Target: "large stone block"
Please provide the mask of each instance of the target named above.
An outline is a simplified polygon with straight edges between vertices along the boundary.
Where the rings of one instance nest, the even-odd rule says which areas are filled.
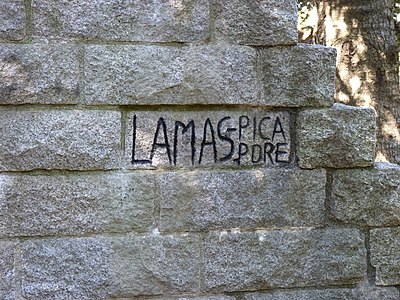
[[[214,45],[200,46],[190,46],[185,54],[184,67],[185,82],[183,86],[182,96],[183,104],[189,103],[208,104],[243,104],[256,105],[261,104],[263,92],[261,82],[257,73],[256,60],[256,49],[250,47],[219,44]]]
[[[217,45],[194,45],[187,47],[153,46],[138,46],[126,45],[112,46],[100,45],[87,47],[85,57],[85,104],[118,104],[122,105],[143,104],[149,105],[164,104],[236,104],[279,107],[327,106],[333,103],[335,70],[335,49],[319,46],[305,46],[269,48],[258,51],[250,47],[242,46],[215,44]]]
[[[40,111],[0,110],[0,134],[2,141],[0,145],[0,171],[44,169],[74,169],[79,170],[102,169],[110,169],[118,167],[121,148],[120,144],[121,134],[120,113],[108,111],[81,111],[73,110],[53,111],[49,110]]]
[[[329,167],[336,168],[364,167],[373,165],[375,155],[376,133],[376,127],[375,114],[373,109],[367,108],[353,107],[340,104],[335,104],[332,109],[311,110],[307,110],[300,112],[297,122],[297,152],[300,167],[305,168]]]
[[[88,233],[146,231],[152,226],[153,220],[154,202],[158,197],[155,177],[151,174],[134,173],[130,174],[51,175],[47,176],[38,175],[34,176],[22,175],[0,175],[0,236],[37,236],[60,235],[78,235]]]
[[[185,235],[177,236],[156,236],[128,238],[114,238],[112,242],[113,256],[113,274],[116,288],[115,295],[129,297],[139,295],[178,294],[198,292],[200,281],[200,240],[198,237]]]
[[[26,35],[26,18],[25,5],[23,0],[4,0],[0,2],[0,41],[19,41],[24,39]]]
[[[257,109],[216,111],[212,110],[184,111],[137,111],[129,113],[126,129],[125,154],[126,167],[132,169],[145,168],[149,169],[162,168],[181,168],[222,167],[245,165],[259,165],[276,166],[289,165],[291,156],[290,114],[286,112],[279,112]]]
[[[91,238],[80,238],[74,239],[64,238],[49,240],[45,239],[25,242],[22,248],[22,261],[21,280],[22,294],[25,299],[105,299],[113,288],[113,283],[110,274],[110,261],[111,249],[110,245],[102,240]]]
[[[297,4],[295,0],[269,0],[251,1],[231,0],[229,1],[219,0],[214,1],[214,8],[216,17],[215,26],[215,35],[217,38],[240,44],[255,45],[265,45],[269,46],[278,45],[289,45],[296,44],[298,39],[297,32]]]
[[[255,63],[256,63],[256,51],[248,47],[215,45],[211,46],[193,46],[185,48],[154,46],[91,46],[86,48],[85,65],[85,102],[91,104],[97,103],[112,104],[146,104],[153,105],[162,103],[167,104],[254,104],[258,103],[262,93],[262,87],[257,78]]]
[[[32,0],[33,20],[33,35],[38,37],[62,39],[95,40],[157,42],[185,42],[202,41],[209,36],[208,28],[209,24],[209,7],[208,0],[168,1],[158,0],[152,1],[130,0],[120,0],[116,1],[102,0],[91,1],[67,0],[60,1],[54,0]]]
[[[254,233],[211,233],[205,240],[205,287],[207,291],[237,291],[273,288],[351,284],[358,282],[366,275],[366,252],[364,246],[364,241],[359,231],[351,229],[329,229],[325,230],[313,230],[277,231],[267,232],[261,231]]]
[[[199,282],[200,238],[188,236],[163,236],[155,235],[140,237],[78,238],[43,239],[24,242],[22,249],[22,262],[21,280],[23,296],[29,299],[106,299],[120,297],[130,297],[142,295],[149,295],[191,293],[199,292]]]
[[[331,106],[333,103],[335,88],[334,84],[336,67],[335,63],[336,57],[336,49],[317,45],[299,45],[294,47],[280,47],[266,48],[259,51],[258,60],[258,66],[260,70],[260,77],[263,83],[264,93],[264,99],[261,103],[271,106],[281,106],[296,107],[309,106],[313,107],[324,106]]]
[[[195,231],[220,228],[228,228],[303,227],[322,226],[324,222],[325,178],[325,171],[320,170],[312,171],[300,171],[268,169],[264,171],[215,172],[167,173],[162,175],[160,184],[161,192],[161,220],[160,229],[170,231]]]
[[[37,45],[0,45],[0,104],[17,104],[30,103],[53,104],[69,104],[78,103],[80,96],[79,73],[78,50],[74,47],[65,45],[61,46]]]
[[[12,300],[16,299],[17,279],[16,268],[15,264],[17,252],[16,249],[17,244],[13,242],[0,241],[0,279],[1,277],[0,284],[0,298],[6,300]]]
[[[333,173],[332,198],[332,203],[331,212],[337,219],[349,223],[353,223],[370,226],[387,226],[400,225],[400,166],[382,163],[377,165],[372,169],[360,169],[338,170]]]
[[[384,228],[371,230],[370,244],[371,250],[371,265],[376,268],[376,285],[400,285],[400,227],[395,227],[393,228]]]
[[[395,288],[383,288],[368,286],[360,286],[360,287],[352,289],[345,288],[339,289],[311,290],[285,291],[276,291],[264,293],[252,293],[244,295],[243,300],[294,300],[292,299],[301,300],[384,300],[398,300],[400,295],[398,290]]]
[[[150,104],[158,98],[162,99],[182,83],[184,75],[183,76],[182,49],[174,47],[146,46],[90,46],[86,48],[85,57],[85,103],[128,104]]]

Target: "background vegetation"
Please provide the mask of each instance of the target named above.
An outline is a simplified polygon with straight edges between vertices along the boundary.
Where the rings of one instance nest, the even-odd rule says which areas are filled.
[[[376,110],[378,127],[377,160],[400,164],[400,102],[399,69],[400,12],[400,0],[315,0],[309,1],[299,0],[298,4],[299,20],[299,41],[303,43],[321,44],[337,48],[338,53],[337,60],[336,87],[335,101],[351,105],[365,106],[372,107]]]

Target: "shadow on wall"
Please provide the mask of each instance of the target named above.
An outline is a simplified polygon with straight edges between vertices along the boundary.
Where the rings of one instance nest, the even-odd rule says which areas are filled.
[[[398,58],[398,43],[394,23],[394,12],[389,1],[368,2],[344,0],[326,0],[324,1],[302,1],[299,5],[299,36],[301,42],[322,44],[336,48],[338,52],[336,80],[336,101],[350,105],[370,107],[375,109],[377,116],[377,161],[384,161],[400,164],[400,96]]]

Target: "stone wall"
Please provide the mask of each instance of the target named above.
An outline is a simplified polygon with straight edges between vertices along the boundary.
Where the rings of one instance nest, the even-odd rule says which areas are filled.
[[[379,299],[400,300],[400,166],[374,163],[375,147],[375,116],[373,110],[333,104],[336,53],[330,48],[297,44],[297,14],[295,0],[226,1],[220,0],[95,0],[3,0],[0,4],[0,250],[0,299],[189,299],[194,300]]]

